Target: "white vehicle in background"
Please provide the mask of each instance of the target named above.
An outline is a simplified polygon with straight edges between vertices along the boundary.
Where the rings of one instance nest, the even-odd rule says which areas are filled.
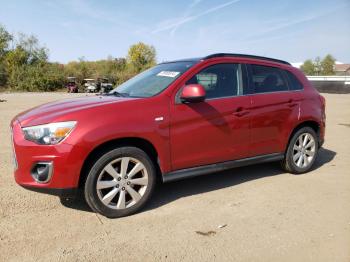
[[[89,93],[93,93],[98,92],[97,87],[97,83],[95,79],[84,79],[84,82],[85,92]]]
[[[99,89],[101,93],[106,93],[110,92],[113,88],[113,84],[109,82],[109,79],[107,78],[98,78],[99,87],[100,87]]]

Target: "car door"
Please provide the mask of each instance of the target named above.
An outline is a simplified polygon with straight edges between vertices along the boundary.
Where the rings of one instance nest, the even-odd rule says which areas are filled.
[[[293,99],[288,90],[288,83],[285,74],[282,69],[270,66],[250,64],[248,67],[250,86],[254,93],[252,96],[251,119],[251,155],[254,156],[280,152],[284,151],[284,133],[289,119],[294,116],[299,105]]]
[[[226,64],[216,64],[205,68],[191,77],[185,84],[202,84],[206,91],[206,98],[204,102],[196,103],[182,103],[178,100],[170,109],[171,118],[170,131],[170,136],[172,167],[175,170],[220,162],[246,157],[249,152],[250,128],[250,118],[247,110],[250,106],[250,96],[242,96],[243,92],[242,67],[238,64]]]

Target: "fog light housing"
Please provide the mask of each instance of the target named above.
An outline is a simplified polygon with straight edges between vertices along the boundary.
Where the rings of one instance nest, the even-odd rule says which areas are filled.
[[[51,179],[53,171],[53,162],[38,162],[34,164],[31,170],[31,175],[36,182],[39,183],[48,183]]]

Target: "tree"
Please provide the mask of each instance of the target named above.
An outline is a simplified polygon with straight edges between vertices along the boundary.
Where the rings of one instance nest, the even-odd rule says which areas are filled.
[[[320,74],[322,70],[321,59],[318,55],[318,57],[316,57],[314,61],[315,71],[316,75],[320,75]]]
[[[301,70],[307,75],[333,75],[335,74],[334,69],[335,63],[335,59],[332,55],[328,54],[321,61],[321,57],[316,57],[313,61],[309,59],[305,61],[303,65],[301,66]]]
[[[68,64],[64,66],[66,76],[73,76],[77,78],[78,83],[83,83],[83,80],[87,78],[95,77],[95,74],[96,70],[94,65],[93,62],[90,62],[86,61],[84,57],[80,57],[78,61],[69,62]]]
[[[321,74],[324,75],[333,75],[335,74],[334,69],[335,63],[335,59],[332,55],[328,54],[321,62],[321,69],[322,67]]]
[[[38,91],[36,90],[49,91],[63,87],[64,80],[63,69],[61,70],[54,64],[48,62],[48,53],[47,49],[39,45],[39,42],[37,38],[33,36],[27,36],[23,34],[20,34],[16,42],[16,46],[10,50],[7,51],[4,61],[7,73],[7,83],[10,88],[15,90]]]
[[[19,39],[16,45],[16,47],[8,51],[5,58],[7,65],[9,71],[13,70],[13,67],[18,67],[24,65],[34,65],[40,63],[44,64],[48,62],[48,52],[46,48],[40,46],[38,39],[33,36],[27,36],[23,34],[20,34]]]
[[[316,69],[314,64],[312,60],[309,59],[305,61],[301,67],[301,70],[307,75],[315,75],[316,73]]]
[[[36,63],[37,62],[47,62],[48,58],[48,49],[39,45],[39,41],[35,36],[31,35],[28,36],[22,33],[20,33],[18,39],[17,48],[21,48],[27,52],[28,54],[28,59],[27,63],[32,64]]]
[[[9,85],[13,90],[36,91],[53,91],[63,87],[64,81],[65,80],[64,75],[63,67],[58,64],[52,63],[44,64],[28,65],[23,65],[19,67],[15,67],[10,76],[9,81]]]
[[[28,61],[30,54],[25,50],[21,47],[17,46],[16,48],[9,51],[8,52],[5,59],[6,61],[7,68],[10,74],[10,72],[16,67],[20,67],[20,66],[28,64]]]
[[[11,34],[9,34],[7,30],[0,24],[0,59],[4,56],[8,49],[10,41],[12,41],[13,38]]]
[[[8,32],[1,24],[0,26],[0,87],[3,86],[5,86],[7,81],[7,72],[5,62],[4,60],[6,55],[8,51],[10,41],[12,41],[12,35],[8,33]]]
[[[152,66],[156,63],[156,52],[154,47],[149,45],[147,45],[141,42],[138,43],[133,45],[129,48],[128,55],[128,62],[132,65],[136,72],[139,72]]]

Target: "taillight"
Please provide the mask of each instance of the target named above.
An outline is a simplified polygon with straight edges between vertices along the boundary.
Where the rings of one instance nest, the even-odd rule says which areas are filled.
[[[326,102],[325,98],[321,95],[320,96],[321,103],[323,108],[325,109],[326,103]]]
[[[320,98],[322,109],[322,117],[324,121],[326,118],[325,110],[326,104],[326,102],[325,97],[324,97],[321,95],[319,96]]]

